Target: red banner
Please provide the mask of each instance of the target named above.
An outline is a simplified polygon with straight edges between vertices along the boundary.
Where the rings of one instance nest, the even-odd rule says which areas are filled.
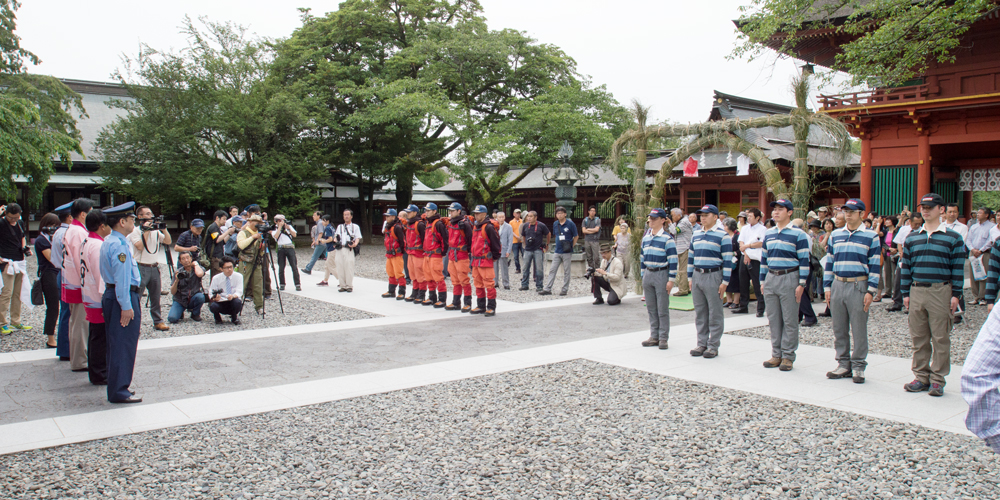
[[[683,162],[683,175],[686,177],[698,177],[698,162],[691,157]]]

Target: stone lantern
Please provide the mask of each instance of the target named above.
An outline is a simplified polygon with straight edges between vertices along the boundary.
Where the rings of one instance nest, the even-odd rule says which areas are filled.
[[[543,175],[544,180],[556,183],[555,194],[557,200],[556,205],[564,207],[567,211],[568,216],[572,217],[576,204],[577,189],[575,185],[578,181],[584,180],[588,178],[590,174],[586,174],[582,177],[569,165],[568,160],[573,154],[573,150],[566,140],[558,152],[558,157],[562,162],[551,175]]]

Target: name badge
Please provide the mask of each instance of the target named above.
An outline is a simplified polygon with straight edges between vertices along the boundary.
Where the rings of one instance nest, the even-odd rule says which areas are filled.
[[[558,240],[562,241],[565,240],[565,235],[561,234],[558,235]]]

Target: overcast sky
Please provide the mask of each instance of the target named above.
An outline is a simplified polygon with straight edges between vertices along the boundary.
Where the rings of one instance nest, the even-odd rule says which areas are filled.
[[[580,73],[590,76],[595,84],[605,84],[620,102],[627,105],[634,98],[652,107],[651,115],[656,121],[697,122],[708,118],[713,90],[789,105],[793,104],[788,81],[797,72],[795,60],[770,57],[765,61],[726,60],[736,41],[732,20],[739,16],[738,7],[747,0],[615,0],[480,0],[491,29],[510,28],[524,31],[541,42],[557,45],[577,61]],[[337,9],[338,2],[309,0],[278,1],[270,0],[173,0],[166,2],[143,2],[116,0],[25,0],[18,14],[17,32],[22,38],[22,46],[36,53],[44,62],[30,71],[70,79],[110,81],[112,72],[121,66],[121,54],[135,55],[141,42],[159,50],[186,46],[178,28],[184,15],[236,22],[265,37],[287,37],[300,23],[296,6],[312,8],[315,15]]]

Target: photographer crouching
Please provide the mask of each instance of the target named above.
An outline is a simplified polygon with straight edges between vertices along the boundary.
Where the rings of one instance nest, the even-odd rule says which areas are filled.
[[[595,299],[594,305],[600,305],[605,303],[602,294],[602,290],[610,292],[606,303],[611,306],[618,305],[627,292],[626,282],[624,278],[624,265],[621,259],[613,254],[610,244],[605,243],[600,246],[601,261],[599,267],[588,269],[588,274],[591,280],[592,289]]]
[[[222,273],[213,278],[210,285],[212,295],[209,307],[214,316],[216,325],[223,323],[222,314],[230,315],[232,324],[240,325],[239,315],[242,309],[243,275],[235,272],[235,260],[227,255],[222,260],[221,267]]]
[[[206,300],[202,287],[202,282],[205,272],[199,264],[195,262],[192,253],[184,251],[178,255],[179,266],[169,291],[173,296],[174,301],[168,314],[168,323],[177,324],[183,317],[185,311],[190,312],[192,320],[201,322],[201,310]]]

